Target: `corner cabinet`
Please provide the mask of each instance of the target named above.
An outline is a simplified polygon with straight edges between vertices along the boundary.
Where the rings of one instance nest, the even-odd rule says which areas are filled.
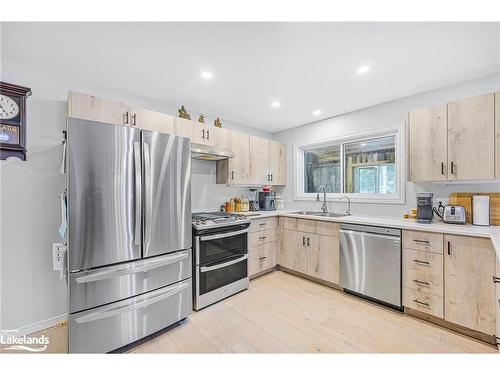
[[[433,107],[419,109],[409,112],[409,164],[410,170],[409,177],[412,182],[425,181],[456,180],[486,180],[495,178],[495,152],[497,160],[500,146],[497,142],[495,151],[495,94],[491,93],[484,95],[468,98]],[[500,110],[497,104],[497,117]]]
[[[496,301],[495,286],[493,279],[495,272],[495,252],[489,239],[454,235],[444,235],[444,316],[446,321],[489,335],[495,335],[496,323]]]
[[[131,107],[131,111],[130,126],[136,127],[147,130],[152,131],[169,134],[175,134],[174,121],[174,117],[170,115],[141,108]]]
[[[68,100],[67,113],[68,117],[113,124],[129,126],[131,123],[131,106],[123,103],[100,98],[92,95],[89,95],[73,91],[70,91],[68,95]]]
[[[448,162],[449,168],[448,179],[453,180],[468,180],[491,179],[495,177],[495,156],[494,94],[487,94],[481,96],[455,101],[448,104]]]

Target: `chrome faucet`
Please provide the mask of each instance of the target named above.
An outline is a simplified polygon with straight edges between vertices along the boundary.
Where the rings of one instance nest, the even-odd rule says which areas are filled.
[[[321,209],[323,213],[327,213],[328,211],[326,196],[326,187],[322,185],[319,187],[319,191],[317,194],[316,201],[320,201],[319,195],[321,191],[322,189],[323,191],[323,203]]]
[[[347,198],[348,203],[347,208],[345,212],[346,215],[349,216],[351,215],[351,198],[349,196],[345,195],[346,196],[343,196],[339,199],[342,200],[343,198]]]

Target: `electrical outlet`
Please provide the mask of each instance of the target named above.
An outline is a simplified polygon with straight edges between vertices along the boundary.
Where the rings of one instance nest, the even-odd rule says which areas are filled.
[[[54,271],[58,271],[62,270],[65,251],[66,251],[66,247],[67,246],[62,243],[53,243],[53,269]]]

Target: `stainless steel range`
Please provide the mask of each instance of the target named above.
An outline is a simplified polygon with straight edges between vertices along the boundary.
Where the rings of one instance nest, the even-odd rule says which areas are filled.
[[[195,287],[193,291],[194,303],[194,309],[198,310],[243,290],[248,288],[249,283],[248,270],[248,252],[250,220],[243,215],[215,212],[213,213],[196,213],[192,215],[193,241],[195,259],[194,264],[194,279]]]

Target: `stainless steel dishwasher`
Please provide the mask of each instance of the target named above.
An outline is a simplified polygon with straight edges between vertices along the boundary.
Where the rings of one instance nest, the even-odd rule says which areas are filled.
[[[340,231],[340,286],[346,291],[402,310],[401,283],[401,230],[398,229],[350,224],[342,224]]]

